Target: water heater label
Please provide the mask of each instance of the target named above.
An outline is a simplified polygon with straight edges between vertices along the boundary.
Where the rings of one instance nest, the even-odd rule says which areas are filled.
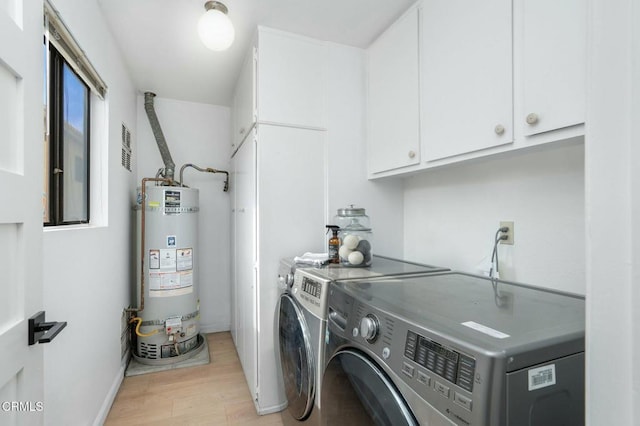
[[[164,271],[176,271],[177,260],[176,259],[176,249],[160,249],[160,269]]]
[[[164,206],[165,214],[175,213],[179,211],[181,204],[181,192],[174,190],[164,190]]]
[[[160,267],[160,250],[149,250],[149,269],[159,269]]]
[[[181,249],[177,249],[177,271],[188,271],[193,269],[193,248],[183,248]]]
[[[151,272],[149,274],[149,297],[167,297],[178,296],[191,293],[193,292],[193,276],[191,271],[186,272],[175,273]]]

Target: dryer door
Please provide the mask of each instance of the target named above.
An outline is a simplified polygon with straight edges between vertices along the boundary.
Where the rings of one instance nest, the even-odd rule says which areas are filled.
[[[321,400],[323,425],[349,424],[350,426],[369,425],[387,426],[418,425],[407,404],[394,385],[383,371],[370,358],[356,350],[347,348],[337,352],[330,360],[324,373]]]
[[[285,391],[288,403],[288,408],[292,417],[298,420],[303,420],[308,417],[312,409],[315,392],[314,357],[312,349],[309,330],[303,314],[297,302],[288,293],[280,296],[278,321],[279,347]]]

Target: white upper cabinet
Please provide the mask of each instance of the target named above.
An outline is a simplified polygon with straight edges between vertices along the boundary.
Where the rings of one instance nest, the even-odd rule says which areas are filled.
[[[318,129],[326,128],[325,118],[327,61],[327,47],[323,42],[266,28],[259,28],[258,41],[257,103],[258,119],[261,123],[290,125]]]
[[[582,0],[488,0],[481,2],[466,0],[420,0],[369,48],[369,132],[367,140],[369,155],[369,178],[399,175],[519,149],[561,141],[578,140],[584,136],[586,97],[586,2]],[[413,33],[409,24],[418,21],[419,79],[415,82],[409,51],[413,49]],[[415,110],[414,93],[419,93],[419,149],[413,149]]]
[[[255,71],[256,67],[255,48],[253,48],[246,57],[239,77],[240,84],[238,85],[237,96],[238,127],[237,132],[237,136],[241,142],[252,128],[256,121],[256,82]]]
[[[412,8],[398,21],[374,42],[368,50],[368,149],[369,173],[377,173],[420,163],[419,100],[419,65],[418,36],[419,16],[417,8]]]
[[[517,125],[523,126],[525,135],[532,135],[583,123],[585,114],[586,98],[586,72],[587,2],[583,0],[522,0],[522,30],[516,34],[522,38],[523,110],[516,118]]]
[[[421,50],[421,73],[423,160],[432,161],[513,142],[512,9],[511,0],[488,0],[480,2],[465,0],[426,0],[422,2]]]
[[[232,156],[255,125],[257,119],[256,115],[256,48],[252,47],[246,56],[242,66],[234,92],[231,115],[232,125],[232,135],[231,142],[232,143]]]

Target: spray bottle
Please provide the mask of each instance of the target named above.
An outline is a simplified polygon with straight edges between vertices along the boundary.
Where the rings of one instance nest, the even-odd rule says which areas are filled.
[[[339,264],[339,255],[340,241],[338,237],[338,232],[340,229],[340,227],[335,225],[326,225],[327,233],[331,231],[333,235],[328,241],[328,259],[329,263],[335,264]]]

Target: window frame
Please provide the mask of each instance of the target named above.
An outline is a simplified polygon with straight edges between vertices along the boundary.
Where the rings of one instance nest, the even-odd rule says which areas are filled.
[[[46,108],[49,119],[49,139],[48,143],[49,151],[49,161],[46,179],[48,179],[48,222],[43,220],[44,226],[57,226],[66,225],[89,224],[91,217],[91,149],[91,136],[90,132],[91,124],[91,89],[84,79],[76,71],[62,53],[56,47],[49,43],[48,50],[47,78],[48,82],[48,100]],[[63,76],[65,65],[83,85],[85,89],[84,131],[84,165],[86,172],[86,189],[84,195],[84,200],[86,211],[86,219],[68,221],[64,221],[64,173],[65,167],[70,168],[75,166],[71,164],[64,165],[65,132],[64,126],[65,122],[64,111],[64,89]]]

